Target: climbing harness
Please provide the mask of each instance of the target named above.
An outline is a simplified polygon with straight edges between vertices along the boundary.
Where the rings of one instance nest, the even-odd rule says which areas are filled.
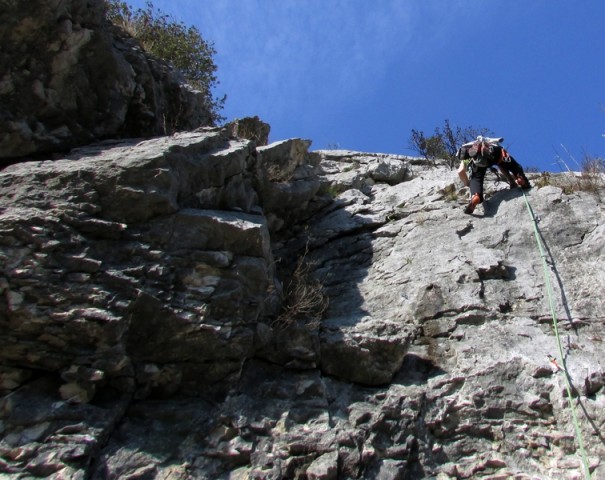
[[[574,425],[576,438],[581,455],[586,477],[586,480],[591,480],[590,470],[586,452],[584,446],[583,440],[578,421],[572,393],[572,385],[564,356],[562,343],[560,338],[557,319],[554,302],[554,297],[550,280],[548,264],[538,228],[537,224],[538,222],[534,214],[525,191],[522,189],[523,194],[530,217],[533,225],[536,241],[542,260],[544,275],[552,318],[552,322],[558,348],[561,368],[565,374],[566,384],[566,391]]]

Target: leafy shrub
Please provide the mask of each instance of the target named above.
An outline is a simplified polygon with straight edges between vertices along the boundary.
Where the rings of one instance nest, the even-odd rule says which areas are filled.
[[[214,122],[222,120],[219,111],[223,108],[226,97],[219,99],[213,97],[212,90],[218,83],[216,75],[217,67],[213,59],[216,52],[212,43],[205,41],[196,27],[189,27],[154,8],[152,2],[148,1],[144,9],[133,10],[126,2],[118,0],[106,0],[106,18],[114,24],[121,27],[133,37],[138,40],[145,51],[167,61],[180,71],[191,87],[202,92],[205,98]]]
[[[451,169],[459,163],[456,157],[456,152],[461,145],[475,139],[478,135],[487,136],[494,135],[489,129],[473,127],[470,126],[463,128],[456,126],[452,127],[446,118],[443,129],[436,127],[433,136],[426,136],[423,131],[412,129],[408,147],[428,160],[445,159]]]

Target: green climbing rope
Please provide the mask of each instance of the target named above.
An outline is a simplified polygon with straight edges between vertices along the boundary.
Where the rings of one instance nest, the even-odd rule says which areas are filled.
[[[542,261],[546,286],[552,318],[553,329],[555,334],[561,363],[566,381],[566,391],[575,429],[575,433],[581,455],[586,477],[587,480],[591,480],[589,465],[579,424],[572,393],[572,386],[564,355],[561,339],[559,333],[558,322],[554,302],[554,297],[550,279],[550,275],[545,253],[538,228],[536,219],[526,194],[524,190],[522,190],[529,214],[533,224],[534,233]]]

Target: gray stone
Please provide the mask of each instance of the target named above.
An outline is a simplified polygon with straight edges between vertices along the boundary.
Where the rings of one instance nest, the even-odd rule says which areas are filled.
[[[192,90],[169,65],[146,54],[137,43],[124,32],[104,21],[104,6],[101,0],[71,0],[59,3],[49,0],[37,0],[29,2],[5,2],[0,16],[0,42],[4,47],[0,62],[0,99],[4,108],[0,126],[0,158],[13,158],[40,153],[60,152],[104,138],[146,137],[209,125],[214,121],[202,93]]]
[[[91,139],[136,131],[155,135],[163,106],[147,106],[132,75],[147,83],[152,73],[125,60],[138,56],[124,37],[114,41],[124,54],[102,50],[110,38],[98,32],[99,3],[65,2],[9,3],[3,17],[2,41],[17,49],[43,45],[26,73],[21,59],[10,64],[0,82],[0,95],[10,111],[0,143],[9,157],[82,145],[59,158],[48,156],[6,167],[0,177],[0,476],[83,479],[128,478],[212,479],[355,478],[580,478],[583,474],[567,391],[568,377],[593,479],[605,477],[605,448],[599,428],[605,421],[602,359],[605,270],[602,192],[569,192],[555,185],[570,178],[552,174],[551,185],[522,192],[486,180],[486,202],[469,217],[462,212],[468,193],[448,167],[402,156],[348,151],[309,151],[310,140],[290,139],[269,144],[238,129],[247,122],[153,138],[88,143]],[[92,49],[112,67],[92,88],[85,87],[95,64],[72,61]],[[547,265],[544,270],[524,196],[537,217]],[[75,108],[67,94],[72,76],[76,102],[89,95],[81,116],[65,121]],[[24,119],[16,116],[16,100],[24,89],[35,93],[23,106]],[[264,136],[266,123],[253,121],[250,129]],[[183,125],[198,118],[194,101]],[[145,118],[149,119],[125,128],[123,118]],[[107,124],[90,101],[112,115]],[[51,67],[51,85],[37,78]],[[562,354],[553,331],[556,318]]]
[[[332,452],[321,455],[313,461],[306,471],[307,477],[311,480],[332,480],[337,478],[338,468],[338,452]]]

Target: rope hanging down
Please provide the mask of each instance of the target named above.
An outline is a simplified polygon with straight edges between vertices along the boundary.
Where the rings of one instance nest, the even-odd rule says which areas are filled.
[[[545,281],[552,318],[552,322],[558,348],[560,361],[565,375],[567,397],[573,420],[577,442],[581,455],[586,477],[587,480],[591,480],[591,476],[587,457],[573,399],[571,382],[565,359],[559,331],[554,301],[554,297],[550,280],[549,270],[544,249],[541,241],[536,219],[526,194],[524,190],[522,190],[529,214],[533,224],[534,233],[542,261]]]

